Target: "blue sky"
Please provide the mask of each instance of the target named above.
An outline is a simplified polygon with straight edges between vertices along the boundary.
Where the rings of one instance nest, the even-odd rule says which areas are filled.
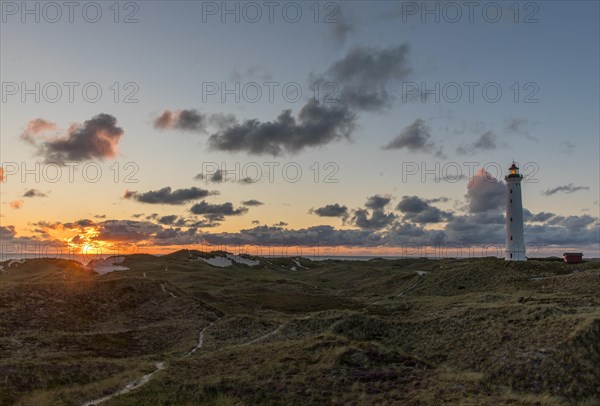
[[[524,207],[532,213],[551,212],[555,219],[531,224],[529,240],[556,250],[571,246],[598,253],[600,123],[599,118],[599,6],[597,2],[479,2],[472,23],[462,2],[457,2],[463,14],[456,23],[446,21],[454,16],[443,12],[444,2],[320,2],[319,22],[314,22],[314,3],[278,3],[272,24],[261,1],[256,3],[264,14],[258,22],[236,21],[205,14],[207,7],[248,7],[242,2],[120,2],[118,24],[109,3],[100,3],[103,15],[98,23],[87,22],[79,11],[87,2],[80,3],[71,24],[65,16],[52,24],[41,9],[39,24],[31,14],[23,23],[18,13],[36,2],[5,2],[2,7],[1,42],[1,75],[3,94],[0,129],[2,163],[44,164],[43,151],[51,140],[65,136],[71,123],[82,123],[102,113],[114,116],[123,133],[115,147],[116,155],[78,158],[79,165],[92,162],[104,169],[99,183],[89,183],[77,175],[75,181],[39,182],[10,174],[2,185],[2,227],[15,226],[2,237],[69,240],[78,234],[98,239],[81,227],[62,227],[57,235],[34,224],[42,221],[68,223],[97,216],[92,230],[100,230],[108,220],[129,221],[129,227],[149,226],[152,238],[131,240],[140,246],[155,247],[157,228],[211,241],[228,241],[222,233],[227,232],[232,241],[265,242],[234,233],[262,226],[276,237],[289,232],[288,241],[308,245],[296,233],[326,224],[337,231],[366,232],[354,241],[340,235],[326,243],[351,241],[361,250],[394,248],[390,234],[408,224],[423,231],[405,234],[407,241],[438,242],[467,241],[450,232],[456,221],[485,222],[480,230],[501,245],[502,224],[486,231],[489,221],[470,211],[469,178],[454,183],[415,176],[402,180],[403,165],[412,161],[429,169],[455,162],[468,175],[466,162],[478,162],[499,179],[493,168],[508,168],[512,159],[536,169],[524,191]],[[389,97],[381,107],[365,109],[352,106],[356,126],[348,140],[342,137],[273,156],[251,152],[246,146],[209,149],[209,138],[219,130],[189,131],[156,128],[155,119],[165,111],[192,110],[208,120],[213,115],[234,115],[239,124],[253,118],[262,123],[273,121],[287,108],[296,119],[311,96],[311,78],[331,76],[339,92],[350,85],[331,73],[336,63],[356,70],[354,80],[381,84]],[[189,211],[201,198],[176,205],[144,203],[137,198],[123,198],[126,189],[141,194],[168,186],[174,190],[195,187],[220,192],[204,199],[214,205],[230,202],[235,208],[251,198],[265,203],[234,215],[225,215],[211,227],[189,232],[192,220],[208,220]],[[262,167],[269,162],[298,165],[304,171],[298,183],[286,182],[278,169],[273,183],[262,180],[249,186],[231,182],[209,183],[193,179],[207,162],[225,163],[228,169],[254,162]],[[64,95],[55,103],[20,99],[22,88],[16,95],[8,93],[10,83],[33,85],[55,82],[97,83],[104,93],[99,103],[89,103],[76,91],[73,104]],[[428,204],[453,215],[443,221],[414,223],[396,206],[404,196],[419,196],[423,201],[444,198]],[[241,87],[253,81],[262,85],[263,95],[258,101],[220,101],[219,95],[202,95],[207,82],[234,87],[237,81]],[[409,86],[442,87],[456,82],[464,94],[456,103],[445,100],[402,100]],[[383,64],[379,83],[367,64],[354,66],[350,57],[357,49],[373,57],[405,45],[408,50],[388,70]],[[389,196],[389,204],[381,211],[391,220],[379,227],[360,228],[356,210],[370,210],[364,203],[374,195]],[[272,102],[266,97],[264,82],[301,85],[304,97],[291,104],[277,91]],[[33,145],[22,140],[28,123],[38,117],[57,125],[49,134],[35,134]],[[137,184],[114,181],[110,167],[116,162],[122,169],[127,162],[135,162]],[[419,120],[424,126],[399,148],[382,149]],[[347,207],[346,216],[316,216],[314,209],[334,204]],[[489,83],[503,91],[498,102],[486,101],[480,89]],[[298,23],[287,22],[280,10],[303,10]],[[179,224],[157,224],[157,218],[172,215],[187,219]],[[484,8],[491,14],[499,8],[504,16],[499,22],[485,21]],[[327,163],[336,170],[337,183],[324,183]],[[466,82],[477,82],[473,103],[468,101]],[[22,198],[29,189],[41,190],[47,198]],[[123,103],[123,96],[133,88],[138,103]],[[424,6],[443,10],[437,15],[419,15]],[[114,82],[121,87],[118,103],[112,100]],[[139,22],[126,24],[121,21],[130,11]],[[317,183],[310,167],[316,162],[321,170]],[[381,246],[360,240],[383,236]],[[570,238],[582,226],[587,238]],[[500,202],[487,213],[503,215]],[[322,22],[329,11],[334,22]],[[415,6],[418,14],[405,14]]]

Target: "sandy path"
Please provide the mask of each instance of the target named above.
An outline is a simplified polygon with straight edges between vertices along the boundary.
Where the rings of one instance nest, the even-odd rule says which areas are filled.
[[[203,329],[201,330],[198,341],[197,345],[195,347],[181,358],[185,358],[192,354],[202,347],[204,343],[204,334],[206,330],[214,324],[214,323],[215,322],[211,323]]]
[[[152,372],[143,376],[139,379],[128,383],[125,387],[114,393],[101,398],[84,403],[83,406],[90,406],[97,405],[104,402],[109,400],[114,397],[125,394],[142,386],[148,383],[153,375],[159,371],[166,368],[166,364],[164,362],[160,362],[155,364],[155,371]]]
[[[175,294],[165,288],[164,284],[160,284],[162,291],[167,293],[173,297],[173,298],[178,297]]]
[[[278,333],[279,333],[284,326],[284,324],[282,324],[273,331],[262,336],[245,343],[239,345],[242,346],[247,346],[261,341]]]

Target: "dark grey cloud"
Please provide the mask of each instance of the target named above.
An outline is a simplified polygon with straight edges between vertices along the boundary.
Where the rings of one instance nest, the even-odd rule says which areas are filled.
[[[81,219],[74,222],[71,222],[63,223],[64,228],[74,229],[78,228],[83,231],[84,228],[89,227],[95,226],[96,224],[93,220],[87,219]]]
[[[350,219],[350,224],[363,229],[379,230],[389,226],[398,218],[395,214],[390,212],[386,214],[385,209],[391,202],[391,196],[374,195],[368,197],[365,203],[365,209],[358,209],[354,210]]]
[[[218,168],[215,172],[209,175],[206,175],[202,173],[197,174],[194,178],[194,180],[197,180],[215,183],[220,183],[224,181],[223,171],[219,170]]]
[[[450,212],[442,210],[430,204],[427,200],[419,198],[418,196],[403,196],[402,199],[397,206],[397,209],[403,213],[403,221],[422,224],[433,223],[438,223],[450,220],[453,218],[453,214]]]
[[[244,214],[249,211],[247,207],[242,207],[234,208],[232,203],[228,202],[221,204],[211,204],[204,201],[195,204],[190,208],[191,213],[204,216],[207,219],[213,221],[223,221],[226,216],[236,216]]]
[[[548,212],[542,212],[534,214],[532,212],[525,208],[523,208],[523,220],[526,222],[546,222],[552,218],[556,216],[556,214]]]
[[[470,179],[467,186],[468,190],[466,195],[469,211],[473,213],[477,213],[492,210],[498,210],[502,211],[505,207],[505,203],[506,185],[502,182],[497,180],[488,172],[481,168],[472,179]]]
[[[505,127],[506,131],[515,133],[520,132],[526,130],[525,126],[526,127],[528,123],[528,119],[524,118],[512,118],[506,122],[506,126]]]
[[[94,237],[94,240],[116,242],[137,242],[151,239],[154,234],[163,228],[159,225],[144,221],[124,220],[108,220],[95,224],[95,227],[98,232],[98,235]]]
[[[258,200],[252,199],[251,200],[247,200],[242,202],[242,205],[247,206],[259,206],[264,204],[264,203]]]
[[[511,118],[505,122],[505,131],[510,135],[521,135],[533,141],[537,142],[540,140],[535,137],[530,135],[530,129],[533,124],[528,119],[524,118]]]
[[[334,247],[347,246],[354,247],[379,246],[384,242],[381,235],[371,230],[340,230],[327,225],[314,226],[303,229],[289,230],[279,226],[265,226],[243,229],[235,233],[204,233],[203,238],[207,243],[215,245],[245,245],[295,247]],[[335,254],[334,248],[331,254]]]
[[[392,224],[397,218],[396,214],[390,213],[386,213],[382,210],[376,210],[372,211],[370,216],[368,210],[362,209],[358,209],[354,211],[353,216],[351,220],[352,224],[362,229],[369,229],[378,230],[386,227]]]
[[[568,155],[572,155],[575,150],[575,146],[576,146],[573,142],[569,141],[564,141],[559,144],[560,147],[562,152]]]
[[[270,71],[266,67],[262,66],[253,65],[244,70],[240,72],[239,68],[237,67],[233,70],[229,77],[231,81],[237,82],[248,79],[258,79],[264,81],[271,81],[273,77]]]
[[[168,246],[169,245],[189,245],[198,244],[201,240],[201,234],[199,234],[197,228],[193,227],[185,230],[179,227],[174,228],[168,228],[157,231],[153,237],[152,243],[156,245]]]
[[[474,141],[470,144],[459,146],[457,149],[457,153],[462,155],[469,154],[473,154],[482,151],[486,151],[495,150],[497,147],[496,141],[497,139],[496,135],[491,132],[492,131],[487,131]]]
[[[176,220],[177,222],[178,216],[176,215],[167,215],[159,218],[158,221],[161,224],[167,225],[171,225],[175,223]]]
[[[206,174],[200,173],[194,176],[193,180],[203,181],[207,183],[225,183],[223,182],[237,183],[242,185],[246,185],[253,184],[259,181],[250,177],[246,177],[236,181],[235,176],[227,176],[227,172],[220,169],[217,169],[214,173],[210,174]]]
[[[266,155],[279,156],[285,153],[297,153],[308,147],[322,146],[341,139],[349,139],[355,127],[355,114],[348,109],[340,105],[324,105],[312,100],[302,107],[297,119],[292,116],[291,110],[284,110],[275,121],[264,122],[254,119],[224,127],[209,137],[209,145],[212,150],[235,152],[244,152],[256,155]]]
[[[348,216],[348,209],[345,205],[341,205],[337,203],[333,204],[329,204],[315,209],[310,209],[310,213],[323,217],[339,217],[344,218]]]
[[[193,109],[187,109],[174,111],[166,110],[158,117],[154,121],[154,127],[158,129],[174,129],[193,132],[206,132],[206,126],[207,128],[209,118],[205,115]]]
[[[431,130],[422,119],[416,119],[413,123],[402,130],[399,135],[382,148],[386,150],[397,149],[406,149],[412,152],[422,152],[432,154],[437,157],[443,157],[442,148],[437,146],[431,139]]]
[[[570,183],[567,185],[558,186],[554,188],[548,189],[542,192],[543,195],[548,196],[555,195],[553,194],[560,193],[572,193],[583,190],[589,190],[589,187],[585,186],[576,186],[572,183]]]
[[[383,49],[363,46],[352,48],[344,58],[332,64],[325,73],[318,81],[335,83],[339,88],[339,102],[356,110],[377,111],[390,105],[396,92],[394,85],[399,83],[410,75],[411,71],[408,60],[409,47],[406,43],[397,46]],[[343,23],[337,26],[343,32],[348,30],[351,26]]]
[[[24,193],[22,197],[26,197],[30,198],[35,197],[47,197],[47,194],[36,189],[29,189]]]
[[[500,211],[489,210],[491,211],[483,211],[465,215],[455,215],[446,225],[444,229],[446,236],[446,242],[454,244],[496,244],[500,245],[504,244],[505,232],[505,215]]]
[[[526,224],[525,228],[526,242],[533,243],[541,246],[554,245],[558,246],[589,245],[597,247],[600,240],[600,224],[597,219],[589,215],[575,216],[555,216],[545,223],[541,224]]]
[[[30,127],[22,137],[38,147],[37,153],[44,158],[45,162],[52,162],[62,164],[66,162],[78,162],[95,159],[101,160],[114,157],[118,155],[117,146],[124,133],[123,129],[117,126],[117,121],[114,116],[102,113],[85,122],[81,125],[71,125],[66,134],[48,138],[42,138],[28,132]]]
[[[196,187],[192,187],[185,189],[179,189],[173,190],[168,186],[158,190],[141,193],[133,191],[126,191],[124,197],[127,199],[133,199],[142,203],[155,204],[161,204],[180,205],[192,200],[203,198],[212,195],[219,194],[215,191],[210,191]]]
[[[391,201],[391,197],[386,195],[387,196],[378,195],[374,195],[369,197],[368,197],[366,202],[365,205],[368,209],[377,210],[381,210],[385,208]]]
[[[444,203],[449,201],[450,199],[442,196],[442,197],[430,199],[426,199],[425,201],[429,203],[437,203],[441,202]]]

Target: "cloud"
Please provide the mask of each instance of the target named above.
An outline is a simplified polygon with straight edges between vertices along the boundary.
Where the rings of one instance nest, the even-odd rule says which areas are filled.
[[[248,212],[248,208],[244,207],[234,208],[232,203],[228,202],[221,204],[210,204],[204,201],[202,201],[193,205],[190,210],[193,214],[202,215],[209,220],[214,221],[223,221],[226,216],[236,216],[244,214]]]
[[[92,239],[99,241],[120,242],[137,242],[151,240],[153,235],[163,229],[161,226],[153,223],[143,221],[123,220],[109,220],[95,224],[95,226],[97,233],[99,234]]]
[[[385,209],[391,201],[391,196],[374,195],[367,198],[365,205],[366,209],[358,209],[354,210],[350,223],[360,228],[377,230],[382,229],[392,224],[398,217],[392,213],[385,213]],[[368,213],[370,209],[372,213]]]
[[[344,205],[340,205],[337,203],[333,204],[329,204],[319,208],[315,209],[311,209],[309,212],[318,216],[323,217],[339,217],[344,218],[348,216],[348,208]]]
[[[45,120],[41,118],[37,118],[29,121],[26,129],[21,135],[21,139],[29,143],[34,144],[36,143],[36,135],[47,132],[56,132],[58,129],[55,123],[50,122]]]
[[[176,215],[167,215],[159,218],[158,221],[161,224],[168,225],[172,225],[178,218],[178,216]]]
[[[368,230],[339,230],[327,225],[320,225],[301,229],[289,230],[279,226],[258,226],[248,229],[244,229],[234,233],[217,233],[211,234],[205,233],[202,239],[209,244],[218,245],[240,245],[269,246],[281,246],[289,249],[286,254],[301,255],[296,249],[300,247],[332,247],[332,253],[335,254],[335,247],[346,246],[377,246],[382,244],[382,238],[378,233]]]
[[[207,182],[220,183],[224,181],[223,171],[219,169],[217,169],[213,174],[209,175],[205,175],[202,173],[200,173],[195,176],[194,175],[194,180],[204,181]]]
[[[34,120],[28,124],[28,129],[20,136],[25,140],[38,147],[37,153],[45,158],[45,162],[63,163],[68,161],[77,162],[95,159],[104,160],[102,159],[115,157],[118,153],[117,148],[119,142],[124,133],[123,129],[117,126],[117,121],[114,116],[102,113],[85,122],[81,125],[72,124],[65,135],[48,138],[35,137],[37,131],[42,131],[49,128],[54,128],[54,125],[41,119]]]
[[[9,203],[9,206],[13,209],[19,209],[23,206],[24,202],[23,200],[14,200]]]
[[[254,119],[226,126],[210,136],[209,145],[212,150],[235,152],[245,152],[250,154],[279,156],[285,153],[297,153],[308,147],[322,146],[341,139],[349,139],[355,127],[355,116],[350,110],[338,105],[327,106],[312,100],[302,107],[297,119],[292,116],[291,110],[284,110],[275,121],[264,122]]]
[[[525,126],[526,127],[528,123],[528,120],[524,118],[513,118],[509,120],[508,120],[505,127],[506,131],[515,133],[520,132],[526,130]]]
[[[488,210],[464,215],[455,215],[446,225],[444,229],[446,236],[446,241],[450,244],[497,244],[503,247],[505,235],[505,217],[501,211]]]
[[[250,78],[253,79],[258,79],[264,81],[268,81],[272,80],[272,75],[270,71],[266,67],[262,66],[249,66],[245,71],[241,72],[236,67],[229,76],[230,80],[237,82]]]
[[[453,218],[453,214],[430,205],[428,201],[420,198],[417,196],[403,196],[402,199],[397,206],[397,210],[401,211],[404,214],[403,219],[404,221],[422,224],[433,223],[438,223],[450,220]]]
[[[5,174],[4,172],[4,168],[2,167],[0,167],[0,182],[5,182],[6,180]]]
[[[357,22],[355,17],[348,6],[340,4],[336,7],[335,15],[331,15],[331,32],[335,40],[340,44],[346,41],[351,33],[356,32]]]
[[[512,118],[507,120],[505,124],[505,131],[510,134],[517,135],[522,135],[531,140],[537,142],[539,141],[539,139],[529,134],[529,130],[532,123],[530,123],[528,119],[524,118]]]
[[[450,199],[446,197],[441,197],[437,198],[429,199],[424,200],[429,203],[437,203],[442,202],[444,203],[449,201]]]
[[[158,117],[154,120],[154,127],[158,129],[174,129],[193,132],[198,132],[205,133],[208,122],[208,117],[194,109],[174,111],[166,110]]]
[[[546,222],[556,216],[556,214],[548,212],[542,212],[534,214],[529,211],[528,209],[524,208],[523,209],[523,218],[525,222]]]
[[[412,152],[422,152],[432,154],[437,157],[443,157],[443,153],[441,147],[437,147],[434,142],[430,141],[431,135],[430,129],[422,119],[416,119],[413,123],[402,130],[399,135],[382,148],[387,150],[404,148]]]
[[[470,179],[467,186],[468,190],[466,195],[469,211],[473,213],[478,213],[490,210],[502,210],[506,204],[505,199],[506,187],[504,183],[496,179],[488,172],[482,168],[476,172],[474,177]]]
[[[371,111],[377,111],[389,106],[393,102],[394,85],[399,83],[410,75],[411,71],[408,61],[409,46],[405,43],[397,46],[383,49],[363,46],[352,48],[344,58],[332,64],[321,78],[311,82],[328,82],[333,83],[339,87],[339,97],[335,95],[341,103],[353,109]],[[351,25],[337,23],[340,33],[349,32]]]
[[[546,190],[541,193],[546,196],[550,196],[560,192],[561,193],[566,193],[568,194],[583,190],[589,190],[589,187],[585,186],[576,186],[572,183],[567,184],[569,185],[564,185],[549,189]]]
[[[212,195],[219,194],[215,191],[210,191],[196,187],[192,187],[185,189],[177,189],[173,191],[171,187],[167,186],[158,190],[150,191],[143,193],[139,193],[135,191],[126,191],[123,198],[130,199],[134,199],[139,202],[151,204],[161,204],[180,205],[192,200],[203,198]]]
[[[563,141],[565,142],[561,142],[559,145],[561,148],[561,152],[566,153],[564,154],[571,155],[575,150],[575,144],[569,141]]]
[[[471,144],[459,146],[457,149],[457,153],[462,155],[469,154],[473,154],[482,151],[496,150],[497,146],[496,142],[497,136],[490,131],[487,131]]]
[[[22,197],[32,198],[33,197],[47,197],[47,194],[44,193],[36,189],[29,189],[24,193]]]
[[[253,199],[249,200],[247,200],[242,202],[242,205],[247,206],[259,206],[264,204],[263,202]]]
[[[374,195],[367,198],[367,202],[365,203],[365,207],[366,207],[373,210],[381,210],[385,208],[391,201],[391,197],[387,195],[386,196],[378,195]]]

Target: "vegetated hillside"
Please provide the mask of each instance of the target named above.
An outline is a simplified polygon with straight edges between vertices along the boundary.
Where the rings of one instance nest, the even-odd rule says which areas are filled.
[[[554,261],[507,262],[493,258],[462,260],[431,260],[311,261],[305,258],[236,258],[223,252],[203,253],[187,249],[165,256],[131,255],[117,265],[130,269],[100,275],[74,262],[55,260],[32,260],[4,265],[0,277],[0,404],[79,404],[104,397],[106,405],[171,404],[443,404],[600,404],[600,262],[569,265]],[[129,384],[133,390],[115,395]]]

